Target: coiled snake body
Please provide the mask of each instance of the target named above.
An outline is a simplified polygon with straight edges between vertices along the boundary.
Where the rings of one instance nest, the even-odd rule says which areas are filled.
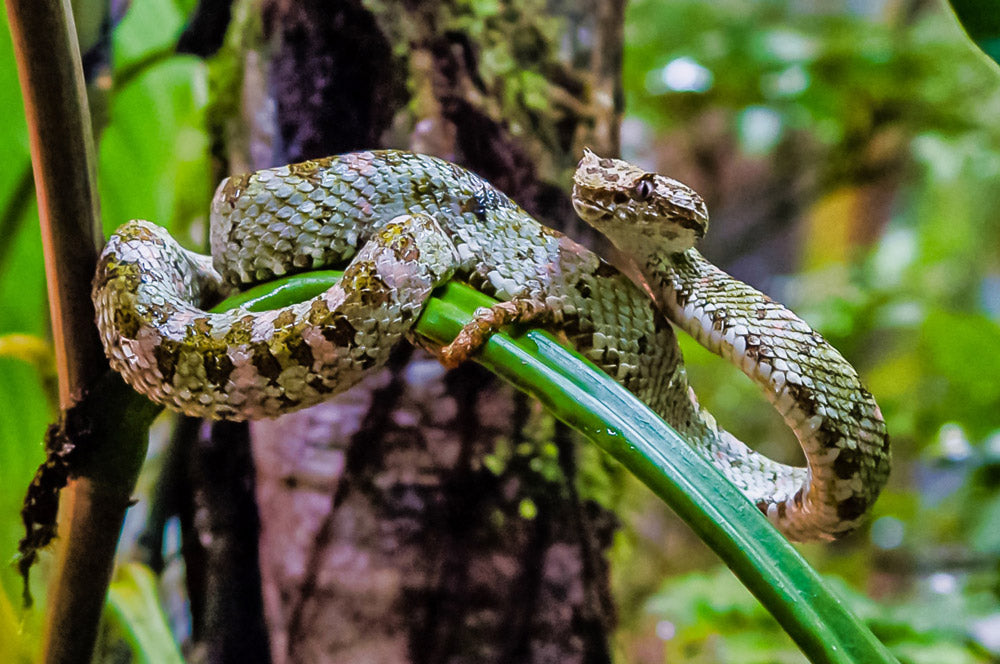
[[[496,327],[512,321],[532,321],[563,333],[572,344],[679,430],[787,534],[794,539],[833,538],[855,527],[884,484],[888,471],[887,437],[879,409],[842,356],[788,310],[709,264],[691,247],[708,225],[699,195],[678,182],[587,152],[575,176],[574,203],[579,213],[637,261],[667,316],[712,350],[730,359],[761,386],[796,434],[807,456],[808,468],[784,466],[758,454],[718,426],[691,393],[672,328],[646,293],[609,264],[563,235],[539,224],[505,195],[474,174],[441,159],[399,151],[353,153],[226,179],[212,201],[211,258],[184,250],[163,229],[145,221],[132,221],[117,229],[102,253],[93,289],[98,325],[111,364],[133,387],[155,401],[191,415],[233,419],[272,417],[313,404],[349,387],[386,360],[392,347],[406,336],[433,288],[456,275],[503,303],[481,313],[441,355],[449,363],[464,359]],[[211,313],[202,310],[232,289],[287,273],[349,262],[340,283],[311,300],[274,311]]]

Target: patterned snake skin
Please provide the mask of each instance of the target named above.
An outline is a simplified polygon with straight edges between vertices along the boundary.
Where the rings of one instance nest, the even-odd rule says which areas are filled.
[[[317,403],[355,384],[367,372],[380,366],[398,340],[412,337],[411,327],[434,287],[455,275],[503,302],[481,312],[441,357],[452,362],[462,360],[496,327],[514,320],[535,322],[556,331],[680,431],[792,539],[831,539],[856,527],[889,473],[886,437],[879,410],[844,359],[792,313],[708,264],[690,247],[706,226],[704,206],[697,194],[675,181],[587,153],[577,172],[574,202],[581,215],[642,262],[668,316],[707,346],[731,359],[760,384],[802,442],[810,467],[798,469],[770,461],[719,428],[691,393],[671,325],[644,291],[590,251],[539,223],[480,177],[441,159],[399,151],[354,153],[227,178],[218,189],[212,205],[211,258],[183,250],[164,230],[146,221],[132,221],[117,229],[102,253],[93,287],[98,327],[112,366],[137,390],[157,402],[191,415],[232,419],[272,417]],[[288,273],[348,263],[339,284],[307,302],[256,314],[240,308],[222,314],[203,311],[231,290]]]

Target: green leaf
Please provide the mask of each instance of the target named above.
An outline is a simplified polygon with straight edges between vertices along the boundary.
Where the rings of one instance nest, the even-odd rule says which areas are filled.
[[[969,36],[983,52],[1000,64],[1000,3],[996,0],[950,0],[951,5],[959,21]]]
[[[170,630],[160,604],[156,578],[148,568],[135,562],[119,566],[109,589],[106,613],[112,622],[112,628],[120,634],[131,649],[136,661],[151,664],[185,664]]]
[[[116,68],[120,69],[148,57],[154,53],[168,50],[172,51],[186,19],[185,9],[172,2],[133,2],[115,31],[114,38],[115,50],[114,55]]]
[[[32,661],[31,650],[31,639],[25,638],[26,631],[14,608],[11,604],[6,593],[0,592],[0,644],[4,644],[0,651],[4,656],[4,661],[14,664],[27,664]]]
[[[104,131],[99,149],[101,177],[99,181],[104,229],[107,233],[133,217],[147,219],[171,229],[180,238],[190,238],[189,228],[196,220],[206,224],[212,188],[208,156],[208,141],[203,131],[206,102],[204,65],[191,57],[173,57],[145,70],[127,86],[116,91],[111,104],[111,123]]]

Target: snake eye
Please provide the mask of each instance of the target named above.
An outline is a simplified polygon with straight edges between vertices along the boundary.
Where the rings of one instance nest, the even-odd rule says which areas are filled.
[[[654,190],[654,185],[649,179],[643,178],[637,182],[634,188],[634,195],[637,200],[641,201],[645,201],[652,197]]]

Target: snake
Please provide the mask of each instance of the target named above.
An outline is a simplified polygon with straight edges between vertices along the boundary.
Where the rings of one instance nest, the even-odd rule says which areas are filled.
[[[574,174],[573,205],[580,217],[606,236],[639,267],[643,280],[634,279],[574,240],[538,222],[508,196],[471,171],[439,158],[397,150],[355,152],[228,177],[219,184],[210,206],[210,257],[183,248],[164,228],[145,220],[129,220],[111,235],[100,256],[92,290],[97,324],[109,363],[136,391],[169,408],[192,416],[237,420],[271,418],[324,401],[383,365],[398,342],[429,344],[414,332],[414,323],[436,287],[458,278],[499,301],[495,307],[480,309],[451,345],[436,350],[449,367],[471,356],[493,332],[513,322],[530,323],[553,331],[667,421],[733,483],[791,540],[835,539],[858,527],[885,483],[889,472],[888,438],[880,409],[844,357],[791,311],[711,264],[693,247],[708,229],[707,209],[699,194],[676,180],[587,150]],[[795,434],[805,454],[806,466],[785,465],[757,452],[718,425],[690,388],[674,325],[737,366],[758,385]],[[290,274],[329,266],[344,267],[343,277],[329,289],[307,301],[256,313],[241,306],[219,314],[205,310],[236,290]]]

